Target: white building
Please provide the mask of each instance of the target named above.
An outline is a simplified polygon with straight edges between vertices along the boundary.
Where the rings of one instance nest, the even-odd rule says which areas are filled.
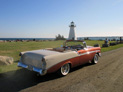
[[[77,38],[75,32],[75,28],[76,26],[73,21],[72,21],[69,27],[70,27],[69,37],[68,40],[77,40]]]

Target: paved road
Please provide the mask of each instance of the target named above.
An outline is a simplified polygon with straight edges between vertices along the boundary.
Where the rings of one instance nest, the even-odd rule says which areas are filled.
[[[94,65],[87,64],[87,65],[77,67],[73,69],[72,70],[70,74],[64,77],[58,77],[57,75],[53,74],[48,75],[41,77],[37,77],[34,73],[27,70],[21,69],[17,71],[7,72],[9,73],[0,74],[0,92],[14,92],[18,91],[27,92],[123,92],[123,48],[120,48],[115,50],[103,53],[101,58],[100,59],[98,64]]]

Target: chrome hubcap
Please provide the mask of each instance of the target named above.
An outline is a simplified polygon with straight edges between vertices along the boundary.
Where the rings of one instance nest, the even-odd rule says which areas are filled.
[[[63,75],[67,75],[69,73],[70,69],[70,68],[69,64],[66,64],[61,67],[61,72]]]
[[[99,62],[98,61],[98,56],[96,54],[94,58],[95,63]]]

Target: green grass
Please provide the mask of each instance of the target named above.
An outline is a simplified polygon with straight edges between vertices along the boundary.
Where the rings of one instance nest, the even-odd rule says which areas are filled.
[[[17,66],[17,61],[19,61],[19,53],[23,51],[36,50],[38,49],[51,48],[59,47],[64,44],[62,43],[65,41],[46,41],[42,42],[5,42],[7,43],[1,42],[0,45],[0,55],[3,56],[9,56],[14,58],[14,64],[7,66],[0,66],[0,73],[11,71],[19,69]],[[109,48],[102,48],[101,51],[103,52],[108,51],[122,47],[123,47],[123,44],[118,44],[118,45],[107,47]],[[90,40],[86,41],[87,45],[89,45],[93,46],[93,45],[98,43],[98,45],[99,43],[101,47],[102,45],[104,42],[105,41],[88,41]]]

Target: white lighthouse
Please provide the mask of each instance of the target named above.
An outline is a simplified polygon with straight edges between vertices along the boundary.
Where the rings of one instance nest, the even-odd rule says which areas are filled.
[[[77,40],[75,32],[75,29],[74,29],[76,26],[73,21],[72,21],[69,27],[70,27],[69,37],[68,40]]]

